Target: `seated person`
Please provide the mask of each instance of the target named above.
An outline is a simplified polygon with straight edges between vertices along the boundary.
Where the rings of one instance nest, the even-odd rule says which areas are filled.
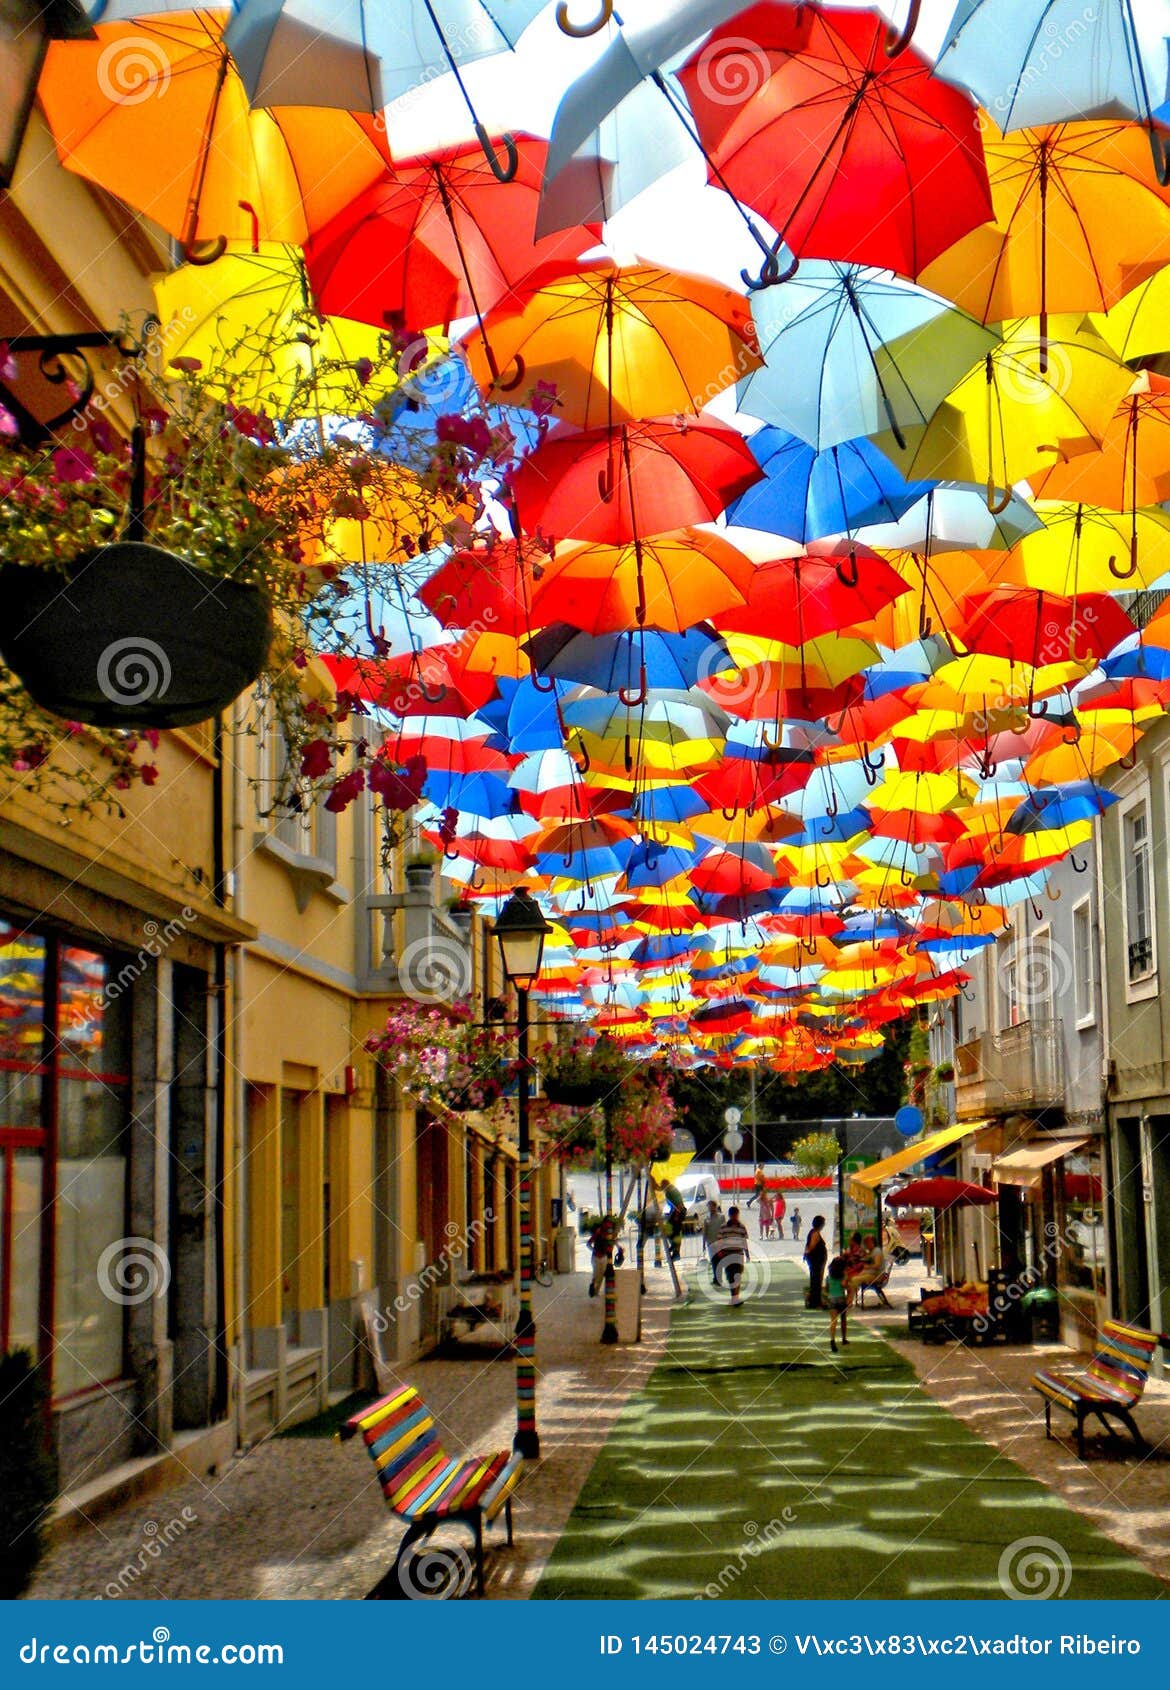
[[[846,1288],[848,1301],[851,1305],[856,1297],[857,1290],[862,1286],[879,1284],[885,1276],[887,1269],[885,1253],[877,1243],[873,1235],[868,1235],[864,1241],[865,1256],[858,1267],[847,1270],[846,1277]]]

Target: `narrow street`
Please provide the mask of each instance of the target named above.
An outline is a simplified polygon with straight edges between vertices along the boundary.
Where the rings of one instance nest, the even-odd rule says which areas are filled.
[[[1034,1367],[1081,1364],[1055,1345],[1024,1350],[927,1347],[904,1339],[906,1296],[916,1295],[920,1263],[899,1270],[889,1292],[895,1307],[851,1318],[848,1349],[830,1354],[825,1315],[805,1311],[796,1244],[755,1241],[743,1309],[731,1311],[688,1240],[683,1265],[689,1299],[675,1307],[666,1268],[649,1267],[641,1345],[601,1347],[602,1302],[588,1299],[583,1271],[538,1292],[541,1461],[518,1493],[515,1548],[489,1557],[491,1598],[999,1597],[1051,1581],[1053,1595],[1151,1599],[1165,1595],[1170,1509],[1170,1387],[1152,1384],[1140,1414],[1152,1451],[1100,1448],[1082,1465],[1067,1444],[1045,1443],[1038,1403],[1025,1382]],[[332,1441],[332,1421],[262,1443],[217,1478],[144,1499],[57,1544],[31,1592],[35,1597],[356,1598],[372,1586],[390,1563],[401,1528],[388,1516],[363,1449]],[[434,1410],[449,1449],[487,1451],[511,1443],[513,1368],[470,1350],[456,1359],[431,1358],[402,1371]],[[146,1569],[129,1582],[119,1574],[142,1558]]]

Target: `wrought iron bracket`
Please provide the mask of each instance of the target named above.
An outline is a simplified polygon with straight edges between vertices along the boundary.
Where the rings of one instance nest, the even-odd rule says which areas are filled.
[[[2,389],[6,404],[18,421],[22,441],[30,446],[41,444],[83,412],[93,398],[96,380],[95,373],[84,353],[90,350],[113,349],[126,358],[140,358],[152,328],[158,326],[157,319],[148,318],[140,338],[123,328],[115,330],[99,329],[59,334],[31,334],[12,337],[7,344],[11,354],[35,354],[42,379],[55,386],[61,386],[71,379],[77,384],[77,394],[67,407],[45,421],[37,418],[6,389]]]

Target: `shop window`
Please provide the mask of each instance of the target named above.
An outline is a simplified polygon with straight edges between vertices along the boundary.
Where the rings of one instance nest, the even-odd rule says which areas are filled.
[[[0,923],[0,1348],[26,1347],[51,1364],[53,1396],[59,1398],[120,1377],[123,1365],[126,1297],[118,1246],[127,1235],[128,997],[114,990],[119,965],[100,953]]]
[[[1125,936],[1128,980],[1132,984],[1149,978],[1155,972],[1155,958],[1153,928],[1153,896],[1148,813],[1144,802],[1130,810],[1123,820]]]
[[[1053,1185],[1060,1250],[1057,1259],[1057,1285],[1068,1290],[1088,1290],[1101,1297],[1106,1294],[1106,1241],[1103,1202],[1103,1172],[1102,1153],[1099,1146],[1087,1145],[1082,1152],[1065,1156],[1054,1166]]]

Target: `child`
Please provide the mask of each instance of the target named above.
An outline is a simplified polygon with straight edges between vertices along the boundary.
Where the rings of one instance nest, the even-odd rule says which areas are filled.
[[[828,1265],[825,1292],[825,1300],[830,1313],[830,1348],[835,1353],[838,1348],[836,1340],[837,1326],[840,1321],[842,1347],[847,1346],[846,1323],[847,1296],[845,1286],[846,1260],[839,1254]]]

